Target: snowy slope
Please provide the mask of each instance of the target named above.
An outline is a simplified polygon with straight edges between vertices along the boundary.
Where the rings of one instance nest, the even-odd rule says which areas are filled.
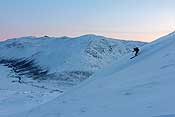
[[[17,113],[20,113],[31,109],[49,101],[55,98],[61,94],[73,85],[77,84],[91,76],[94,73],[111,63],[111,61],[117,61],[121,57],[126,54],[130,52],[133,47],[137,46],[141,46],[146,43],[141,42],[129,41],[115,40],[107,38],[101,36],[89,35],[85,35],[80,37],[75,38],[63,37],[60,38],[48,37],[47,36],[38,38],[34,37],[26,37],[15,39],[11,39],[0,43],[0,117],[2,117]],[[18,83],[18,79],[20,76],[22,79],[22,84]]]
[[[111,39],[100,36],[92,35],[85,35],[83,36],[74,38],[64,37],[58,38],[50,37],[46,36],[37,38],[35,37],[26,37],[15,39],[11,39],[0,43],[0,63],[9,67],[18,75],[22,77],[30,77],[34,79],[38,79],[42,80],[43,79],[58,80],[62,81],[71,82],[71,83],[81,81],[91,76],[94,72],[103,67],[109,64],[111,61],[116,60],[122,56],[130,52],[133,47],[137,46],[141,46],[146,43],[140,42],[129,41],[115,40]]]
[[[2,117],[9,114],[21,112],[25,110],[28,110],[39,105],[49,101],[50,100],[51,100],[63,93],[62,89],[60,89],[61,87],[57,83],[50,81],[46,81],[40,82],[36,80],[28,79],[22,80],[24,81],[20,84],[17,79],[16,77],[16,73],[14,73],[13,69],[10,68],[3,64],[1,64],[0,67],[0,117]]]
[[[71,91],[69,91],[65,94],[49,102],[32,109],[32,110],[10,116],[11,117],[174,117],[175,115],[175,101],[174,103],[175,95],[173,91],[175,88],[175,80],[174,76],[175,70],[175,32],[172,33],[157,40],[143,47],[141,52],[139,56],[132,60],[127,59],[132,55],[128,54],[117,62],[113,62],[112,66],[106,68],[93,75],[94,78],[87,80],[80,85],[76,87]]]
[[[9,114],[9,113],[14,114],[12,113],[17,113],[21,112],[25,110],[29,110],[30,109],[46,102],[53,99],[59,95],[61,93],[55,90],[58,88],[53,86],[54,87],[49,86],[49,83],[47,83],[47,87],[42,87],[44,85],[41,82],[40,84],[36,83],[29,84],[25,83],[20,84],[20,83],[17,82],[16,83],[14,78],[9,77],[10,73],[11,73],[10,69],[4,66],[0,65],[0,117],[2,117]],[[40,87],[38,86],[42,86]]]

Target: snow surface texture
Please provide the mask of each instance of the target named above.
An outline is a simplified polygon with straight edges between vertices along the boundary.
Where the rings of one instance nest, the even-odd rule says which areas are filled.
[[[10,69],[6,68],[8,67],[2,66],[0,64],[0,117],[4,117],[4,116],[9,114],[9,113],[13,114],[14,113],[22,112],[22,111],[30,109],[40,104],[42,104],[57,97],[61,93],[56,90],[57,87],[51,86],[50,87],[48,82],[47,85],[48,88],[41,86],[44,84],[42,83],[34,83],[34,81],[31,82],[33,83],[29,83],[29,81],[21,84],[17,82],[9,76],[10,74]],[[14,82],[12,82],[13,80]]]
[[[113,63],[112,65],[101,70],[96,73],[89,79],[85,81],[71,90],[51,101],[34,108],[29,111],[27,111],[9,116],[10,117],[174,117],[175,115],[175,93],[172,92],[175,88],[175,80],[174,76],[175,70],[175,34],[174,32],[157,40],[141,48],[141,53],[135,59],[130,60],[131,53],[123,57],[118,61]]]
[[[111,63],[111,61],[117,61],[121,57],[126,54],[130,52],[133,47],[137,46],[141,46],[146,43],[140,42],[129,41],[115,40],[109,39],[101,36],[89,35],[85,35],[77,38],[73,38],[65,37],[59,38],[47,37],[47,36],[38,38],[34,37],[25,37],[17,39],[11,39],[0,43],[0,117],[8,116],[12,114],[19,113],[26,111],[52,100],[57,97],[61,94],[66,90],[76,84],[78,84],[85,79],[89,77],[98,70],[103,68]],[[19,76],[22,80],[21,85],[18,81]]]

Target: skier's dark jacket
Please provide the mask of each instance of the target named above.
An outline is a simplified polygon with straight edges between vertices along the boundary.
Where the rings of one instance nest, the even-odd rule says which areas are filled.
[[[135,47],[133,52],[139,52],[139,48],[137,47]]]
[[[137,47],[135,47],[133,52],[135,52],[135,56],[137,56],[139,51],[139,48]]]

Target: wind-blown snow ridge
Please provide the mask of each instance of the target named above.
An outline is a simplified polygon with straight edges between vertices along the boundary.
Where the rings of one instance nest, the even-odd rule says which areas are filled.
[[[75,86],[76,90],[71,91],[49,102],[32,109],[32,110],[17,114],[11,116],[16,117],[80,117],[140,117],[173,117],[175,112],[175,102],[174,104],[175,95],[173,92],[175,81],[174,77],[175,67],[175,34],[170,34],[159,39],[147,45],[141,49],[141,53],[136,58],[132,60],[128,59],[131,54],[129,54],[121,58],[118,62],[114,62],[111,66],[103,69],[91,77],[93,78],[86,81],[80,85],[76,87]]]

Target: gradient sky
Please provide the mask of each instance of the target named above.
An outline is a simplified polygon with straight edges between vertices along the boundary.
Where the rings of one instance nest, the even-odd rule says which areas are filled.
[[[10,38],[26,36],[42,36],[46,35],[53,36],[77,36],[85,34],[96,34],[103,35],[108,37],[126,39],[149,41],[175,30],[175,0],[0,0],[0,40],[4,40]]]

